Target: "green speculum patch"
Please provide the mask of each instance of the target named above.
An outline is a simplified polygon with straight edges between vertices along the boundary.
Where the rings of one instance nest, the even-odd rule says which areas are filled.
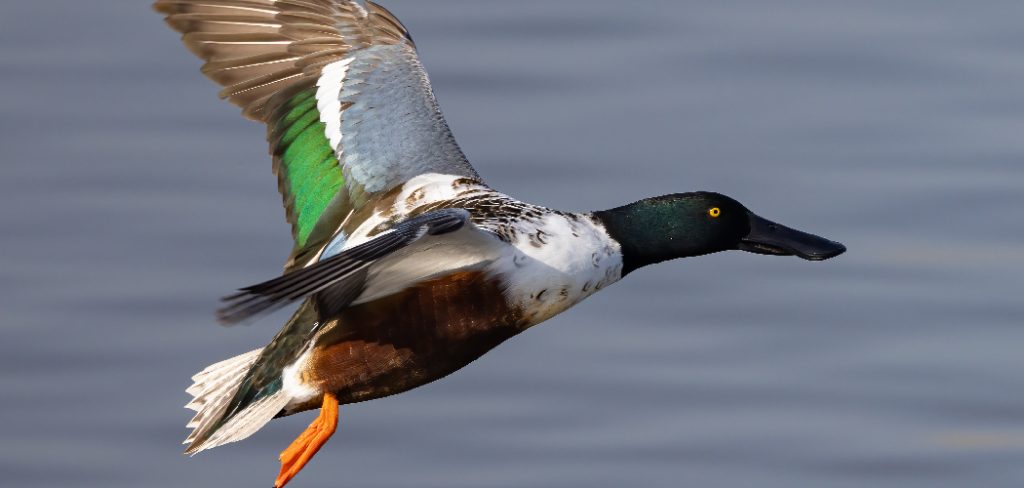
[[[285,114],[273,124],[273,131],[275,143],[274,153],[280,160],[280,173],[284,187],[288,217],[292,224],[295,241],[298,246],[303,246],[320,217],[343,184],[342,172],[329,141],[325,134],[325,124],[321,122],[314,89],[297,93],[288,103]]]

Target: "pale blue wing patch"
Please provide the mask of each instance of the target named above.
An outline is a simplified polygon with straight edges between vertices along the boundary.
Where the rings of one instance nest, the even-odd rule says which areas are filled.
[[[407,44],[373,46],[353,52],[350,58],[324,68],[325,78],[343,76],[340,81],[321,79],[320,106],[335,110],[321,110],[332,142],[338,141],[335,147],[346,181],[350,199],[357,208],[373,195],[391,189],[418,175],[433,173],[479,178],[454,139],[433,95],[429,81],[413,47]],[[337,102],[326,97],[337,96]]]

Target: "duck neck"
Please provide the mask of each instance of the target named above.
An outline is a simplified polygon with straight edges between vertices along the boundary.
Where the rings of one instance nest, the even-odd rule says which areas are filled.
[[[715,251],[708,249],[702,249],[699,242],[695,242],[692,238],[698,232],[688,220],[679,218],[681,201],[675,194],[669,196],[652,198],[608,210],[594,212],[593,214],[604,226],[609,236],[620,244],[623,260],[623,276],[642,267],[673,259],[704,254]]]

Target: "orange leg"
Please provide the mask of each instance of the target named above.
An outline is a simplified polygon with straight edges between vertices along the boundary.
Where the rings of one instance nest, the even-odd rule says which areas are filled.
[[[333,395],[327,392],[324,396],[322,407],[319,415],[301,435],[287,448],[280,454],[281,470],[275,482],[275,488],[282,488],[301,470],[326,442],[336,430],[338,418],[338,399]]]

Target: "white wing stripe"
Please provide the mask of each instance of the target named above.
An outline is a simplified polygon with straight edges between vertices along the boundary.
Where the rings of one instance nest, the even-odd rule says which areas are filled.
[[[317,82],[318,89],[316,94],[318,111],[320,112],[320,119],[326,126],[326,134],[334,151],[338,154],[343,138],[342,134],[341,105],[340,97],[349,67],[354,58],[351,57],[332,63],[324,67],[321,75]]]

